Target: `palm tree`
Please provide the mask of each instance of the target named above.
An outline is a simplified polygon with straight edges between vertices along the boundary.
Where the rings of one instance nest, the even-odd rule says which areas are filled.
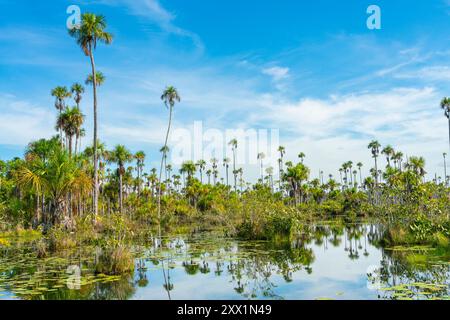
[[[308,179],[310,172],[308,168],[301,163],[300,163],[296,166],[288,167],[286,172],[284,176],[284,179],[290,183],[294,197],[294,203],[297,204],[298,202],[297,198],[299,193],[300,193],[301,201],[303,201],[302,190],[302,182],[308,180]]]
[[[165,168],[164,173],[165,171],[165,179],[167,180],[169,178],[167,168],[167,161],[168,155],[170,151],[170,148],[167,146],[163,146],[160,150],[161,155],[162,153],[163,161],[163,167]],[[161,178],[162,180],[162,177]]]
[[[104,16],[89,13],[84,13],[81,18],[81,23],[79,28],[72,28],[69,32],[70,35],[75,38],[77,43],[83,51],[90,59],[92,75],[94,124],[94,135],[93,139],[94,159],[93,158],[94,166],[94,215],[98,216],[98,199],[99,189],[98,174],[97,133],[97,83],[96,74],[97,76],[95,61],[93,53],[97,46],[98,41],[107,44],[112,44],[113,35],[105,31],[107,26]]]
[[[82,94],[83,94],[85,90],[83,86],[78,83],[74,83],[71,88],[71,92],[74,97],[74,100],[76,104],[79,113],[81,114],[80,104],[82,99]],[[77,129],[75,135],[76,135],[76,139],[74,153],[77,154],[78,152],[78,145],[81,145],[81,140],[80,142],[81,137],[85,136],[85,131],[80,124]],[[84,121],[84,114],[83,116],[83,123]]]
[[[301,161],[301,163],[304,163],[304,160],[306,156],[303,152],[300,152],[298,156],[298,157]]]
[[[378,184],[378,170],[377,159],[379,155],[381,146],[379,142],[375,140],[374,140],[368,145],[368,149],[370,149],[375,162],[375,182],[377,186]]]
[[[214,180],[214,185],[218,184],[217,183],[218,173],[217,167],[218,169],[218,163],[219,161],[215,158],[214,158],[210,160],[210,161],[212,165],[212,173]]]
[[[123,213],[123,177],[125,173],[125,164],[132,162],[133,156],[129,150],[125,146],[121,145],[117,145],[114,150],[108,153],[108,163],[117,163],[118,167],[117,171],[119,179],[119,205],[120,213]]]
[[[236,192],[237,190],[237,179],[236,160],[236,153],[238,145],[238,143],[237,139],[232,139],[229,143],[229,144],[232,148],[233,154],[233,166],[234,184],[234,188]]]
[[[261,180],[263,183],[264,179],[263,163],[264,157],[265,159],[265,154],[261,152],[262,153],[258,153],[257,158],[260,162],[260,166]]]
[[[444,178],[445,184],[447,187],[448,183],[447,174],[447,170],[446,159],[447,153],[443,153],[444,165]]]
[[[58,86],[51,91],[51,95],[56,98],[55,104],[55,108],[59,111],[59,116],[60,118],[62,113],[65,108],[66,108],[65,99],[71,97],[71,94],[65,86]],[[62,128],[58,128],[59,129],[60,139],[61,144],[62,142]]]
[[[51,218],[48,222],[54,224],[62,221],[63,215],[67,214],[69,208],[68,201],[70,193],[85,194],[89,192],[89,188],[92,184],[91,177],[88,176],[85,170],[76,163],[76,161],[68,156],[68,152],[59,144],[50,141],[46,147],[42,145],[38,148],[49,148],[45,152],[45,161],[36,154],[30,149],[26,152],[29,156],[27,161],[20,166],[15,173],[15,177],[18,185],[31,188],[39,195],[47,195],[51,208]],[[38,147],[37,143],[31,147]]]
[[[73,96],[74,94],[74,100],[78,108],[80,107],[80,104],[82,99],[82,95],[85,91],[85,89],[82,85],[78,83],[74,83],[71,88],[71,92]]]
[[[395,154],[395,152],[391,145],[390,147],[390,145],[387,146],[380,152],[386,156],[387,162],[389,167],[391,166],[390,162],[392,158]]]
[[[360,162],[358,162],[357,165],[359,171],[360,177],[360,183],[361,187],[363,185],[362,174],[362,170],[361,170],[363,166],[364,165]]]
[[[72,108],[66,108],[64,112],[58,117],[56,127],[65,133],[66,138],[67,142],[67,148],[69,152],[69,157],[73,156],[72,155],[73,137],[78,136],[82,126],[84,122],[84,116],[78,107]]]
[[[280,154],[280,158],[278,159],[279,171],[279,188],[281,192],[282,186],[283,166],[285,152],[286,152],[284,146],[279,146],[278,151]]]
[[[181,97],[177,91],[173,86],[168,86],[164,91],[160,99],[163,100],[166,107],[169,111],[169,121],[165,141],[161,163],[160,170],[160,182],[162,178],[163,165],[164,160],[167,156],[168,140],[169,138],[173,115],[173,110],[176,103],[181,101]],[[159,191],[158,202],[158,219],[160,222],[161,216],[161,187]]]
[[[208,182],[209,186],[211,184],[211,180],[212,170],[210,169],[206,171],[206,173],[208,178]]]
[[[411,158],[410,156],[407,166],[407,168],[411,170],[419,176],[423,178],[426,174],[425,167],[425,159],[422,157],[418,157],[412,156]]]
[[[105,83],[106,79],[106,78],[102,72],[98,71],[97,70],[95,79],[96,83],[96,87],[100,87],[101,86]],[[93,85],[94,81],[92,74],[88,75],[85,81],[85,84],[88,85]]]
[[[187,161],[183,163],[181,167],[180,172],[188,174],[187,175],[187,179],[188,183],[190,183],[192,179],[192,178],[195,174],[196,170],[196,167],[193,161]]]
[[[231,161],[229,158],[224,158],[223,161],[223,166],[225,167],[226,173],[226,185],[229,186],[229,165]]]
[[[448,119],[449,129],[449,145],[450,143],[450,98],[448,97],[446,97],[442,99],[441,103],[441,107],[444,111],[444,113],[447,119]]]
[[[203,185],[203,171],[205,170],[206,166],[206,161],[204,160],[199,160],[196,164],[197,167],[199,171],[200,175],[200,181]]]
[[[139,151],[135,154],[135,158],[137,162],[136,166],[138,177],[138,194],[140,197],[141,191],[141,184],[142,186],[141,178],[144,166],[146,155],[144,151]]]
[[[266,173],[268,177],[270,186],[272,191],[273,191],[274,188],[273,183],[273,173],[274,169],[273,167],[270,167],[266,168]]]
[[[394,166],[400,170],[401,170],[402,167],[403,153],[399,151],[400,152],[394,152],[391,159],[394,161]]]

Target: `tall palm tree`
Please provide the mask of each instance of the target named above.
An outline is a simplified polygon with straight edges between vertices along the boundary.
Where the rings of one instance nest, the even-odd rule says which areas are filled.
[[[202,185],[203,183],[203,171],[205,170],[206,166],[206,161],[204,160],[199,160],[196,164],[197,167],[199,171],[200,175],[200,181]]]
[[[444,111],[445,116],[448,120],[449,128],[449,145],[450,143],[450,98],[448,97],[446,97],[442,99],[441,103],[441,107]]]
[[[102,72],[98,71],[96,71],[95,82],[96,80],[96,87],[100,87],[101,86],[105,83],[106,79],[106,78]],[[94,81],[92,74],[89,74],[86,79],[85,82],[86,85],[93,85]]]
[[[407,168],[411,170],[419,176],[423,178],[426,174],[425,167],[425,160],[423,157],[419,157],[411,156],[408,161]]]
[[[193,161],[187,161],[183,163],[181,167],[180,172],[188,174],[187,175],[187,180],[189,184],[195,174],[196,170],[196,167]]]
[[[386,156],[388,167],[392,166],[390,162],[391,160],[395,154],[395,152],[391,145],[389,145],[384,148],[382,148],[384,149],[380,152]]]
[[[379,155],[381,146],[379,142],[375,140],[374,140],[368,145],[368,149],[370,149],[375,162],[375,184],[378,185],[378,168],[377,159]]]
[[[282,187],[281,184],[282,184],[283,168],[284,156],[286,151],[284,146],[279,146],[278,151],[280,154],[280,158],[278,159],[279,169],[279,186],[280,192]]]
[[[218,163],[219,161],[215,158],[214,158],[210,160],[210,161],[212,165],[212,174],[214,179],[213,180],[215,186],[217,184],[218,172]]]
[[[394,165],[397,169],[401,170],[402,167],[403,153],[399,151],[400,152],[394,152],[391,159],[393,160],[394,164]]]
[[[84,116],[81,111],[78,107],[72,108],[66,108],[62,114],[58,118],[56,127],[63,131],[66,137],[67,143],[67,149],[69,152],[69,157],[73,156],[72,155],[73,137],[78,135],[84,122]]]
[[[290,183],[294,198],[294,203],[297,204],[298,202],[298,197],[300,194],[300,200],[303,201],[303,194],[302,183],[308,179],[310,172],[306,166],[300,163],[298,165],[287,168],[284,179]]]
[[[208,182],[209,186],[211,184],[211,180],[212,170],[210,169],[206,171],[206,174],[208,178]]]
[[[360,162],[358,162],[357,165],[359,171],[360,177],[360,183],[361,187],[363,185],[362,174],[362,170],[363,164]]]
[[[74,98],[74,100],[78,108],[80,107],[81,99],[82,101],[82,96],[85,91],[85,88],[79,83],[74,83],[71,88],[71,92]]]
[[[229,165],[231,161],[229,158],[224,158],[223,161],[223,165],[226,171],[226,185],[229,186]]]
[[[447,153],[443,153],[444,165],[444,179],[446,187],[448,185],[447,170],[446,159]]]
[[[229,144],[232,148],[233,156],[233,166],[234,184],[234,188],[236,192],[237,190],[237,173],[238,175],[236,168],[236,153],[238,145],[238,143],[237,139],[232,139],[229,143]]]
[[[301,161],[301,163],[304,163],[304,160],[306,156],[303,152],[300,152],[298,156],[298,157]]]
[[[141,179],[144,167],[144,163],[145,161],[146,155],[144,151],[139,151],[135,154],[136,164],[136,168],[138,176],[138,194],[140,197],[141,191],[141,186],[142,184]]]
[[[168,86],[164,91],[161,97],[161,99],[164,103],[167,109],[169,109],[169,120],[162,157],[160,169],[160,182],[162,179],[162,175],[164,160],[167,156],[168,141],[170,133],[172,123],[173,113],[174,108],[176,103],[181,101],[181,98],[176,88],[172,86]],[[158,217],[159,223],[161,218],[161,189],[160,187],[158,198]]]
[[[118,166],[117,172],[119,179],[119,207],[120,213],[123,213],[123,177],[126,172],[125,168],[125,164],[129,163],[133,160],[133,156],[129,150],[125,146],[121,145],[117,145],[112,151],[108,153],[108,163],[116,163]]]
[[[266,172],[269,182],[271,189],[272,192],[274,188],[273,181],[273,176],[274,168],[272,167],[268,167],[267,169],[266,167]]]
[[[264,172],[263,168],[264,166],[263,161],[265,157],[265,154],[261,152],[262,153],[258,153],[257,158],[260,162],[261,179],[262,183],[264,180]]]
[[[85,88],[79,83],[74,83],[71,88],[71,94],[72,94],[77,107],[80,111],[80,105],[82,98],[83,93],[85,92]],[[77,131],[76,134],[76,140],[74,152],[76,155],[78,152],[78,145],[82,145],[80,140],[85,134],[85,130],[80,126]]]
[[[102,42],[106,44],[111,44],[113,39],[113,35],[106,31],[107,25],[105,18],[103,16],[90,13],[84,13],[81,18],[81,23],[79,28],[72,28],[69,32],[70,35],[75,38],[77,43],[83,51],[90,59],[92,75],[94,124],[94,134],[93,138],[94,160],[93,158],[94,166],[94,215],[98,216],[98,196],[99,192],[98,167],[97,140],[98,142],[97,125],[97,83],[96,74],[97,76],[94,54],[93,54],[98,42]]]
[[[65,99],[71,97],[71,94],[65,86],[58,86],[51,91],[51,95],[56,99],[55,103],[55,107],[59,112],[59,116],[60,118],[62,113],[65,108],[66,108]],[[58,128],[59,129],[60,139],[61,144],[63,140],[62,133],[62,128]]]

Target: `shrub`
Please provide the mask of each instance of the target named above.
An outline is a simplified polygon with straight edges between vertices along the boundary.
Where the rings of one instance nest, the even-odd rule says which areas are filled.
[[[113,275],[118,275],[130,273],[134,271],[134,259],[130,251],[126,246],[122,245],[115,246],[109,246],[102,249],[95,266],[96,273],[100,274]]]

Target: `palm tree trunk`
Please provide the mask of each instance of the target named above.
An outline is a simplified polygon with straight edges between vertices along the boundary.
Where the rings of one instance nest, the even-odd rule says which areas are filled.
[[[160,173],[160,177],[159,181],[160,183],[160,187],[158,193],[158,224],[160,223],[161,219],[161,188],[162,182],[161,184],[162,174],[163,170],[164,160],[166,156],[166,151],[172,122],[173,105],[170,105],[169,118],[168,130],[167,130],[164,148],[164,150],[161,162]]]
[[[236,166],[236,151],[234,147],[233,149],[233,166],[234,182],[234,188],[236,192],[237,190],[237,183]]]
[[[68,139],[69,143],[68,141],[69,156],[71,159],[72,155],[72,136],[69,136]]]
[[[90,46],[89,54],[91,62],[92,73],[93,81],[93,92],[94,124],[94,134],[93,138],[94,160],[93,158],[94,164],[94,182],[93,199],[94,219],[98,216],[98,196],[99,192],[98,169],[98,161],[97,138],[97,92],[96,73],[95,62],[94,57],[92,52],[92,48]]]
[[[377,157],[374,157],[375,161],[375,177],[376,181],[375,181],[376,183],[376,187],[378,184],[378,168],[377,161]]]
[[[119,205],[120,213],[123,213],[123,186],[122,171],[120,167],[119,170]]]
[[[448,117],[449,127],[449,151],[450,149],[450,116]]]
[[[446,157],[444,153],[444,182],[446,187],[448,185],[447,176],[447,172]]]

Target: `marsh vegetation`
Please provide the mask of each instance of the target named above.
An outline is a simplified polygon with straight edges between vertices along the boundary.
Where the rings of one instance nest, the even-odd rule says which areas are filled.
[[[419,156],[408,156],[388,145],[384,146],[374,140],[367,144],[374,163],[366,164],[352,160],[336,166],[338,177],[321,171],[318,179],[311,179],[311,170],[305,163],[305,153],[299,153],[297,162],[285,161],[286,149],[280,145],[278,167],[266,167],[263,153],[253,155],[259,162],[261,177],[254,183],[246,181],[244,169],[237,166],[235,154],[240,142],[233,138],[228,144],[234,158],[186,161],[178,170],[167,161],[170,150],[168,142],[174,116],[182,97],[175,87],[168,86],[160,97],[169,117],[165,143],[159,151],[161,155],[160,168],[147,168],[145,151],[131,152],[124,144],[110,147],[97,136],[97,108],[102,106],[96,95],[108,78],[96,69],[94,56],[97,43],[112,44],[113,36],[108,33],[105,17],[84,13],[81,27],[70,32],[89,60],[92,72],[84,82],[93,91],[94,129],[92,144],[82,150],[81,141],[84,137],[83,93],[88,89],[78,82],[69,89],[61,85],[50,92],[55,98],[57,134],[52,138],[30,142],[23,157],[0,162],[0,292],[0,298],[59,299],[191,298],[194,283],[201,285],[212,279],[211,292],[198,291],[195,297],[240,298],[376,298],[403,298],[407,299],[448,298],[450,222],[449,175],[427,179],[425,159]],[[319,292],[313,284],[324,280],[326,266],[337,261],[348,263],[355,269],[351,277],[343,265],[330,277],[337,285]],[[377,290],[364,289],[373,275],[366,272],[369,265],[380,266]],[[440,104],[450,122],[450,100],[445,98]],[[308,283],[310,291],[298,287],[304,278]],[[362,176],[363,166],[371,167],[369,176]],[[79,278],[73,278],[67,268],[79,271]]]

